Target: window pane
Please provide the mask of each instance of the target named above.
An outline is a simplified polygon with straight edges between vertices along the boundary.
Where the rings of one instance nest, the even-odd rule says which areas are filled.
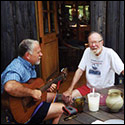
[[[88,4],[87,6],[86,4],[85,8],[85,12],[87,24],[90,24],[90,10],[88,9],[90,9]]]
[[[44,22],[43,20],[44,24],[44,34],[49,33],[48,26],[48,14],[44,12],[43,14],[43,18]]]
[[[42,1],[43,3],[43,10],[47,10],[47,1]]]
[[[50,22],[51,28],[51,32],[54,32],[55,31],[54,18],[54,13],[50,13]]]
[[[49,2],[50,10],[53,10],[53,1],[51,1]]]
[[[78,6],[78,16],[79,20],[82,20],[83,16],[83,6]]]
[[[73,20],[72,13],[72,6],[70,5],[64,5],[66,6],[64,7],[68,9],[69,19],[71,22]]]

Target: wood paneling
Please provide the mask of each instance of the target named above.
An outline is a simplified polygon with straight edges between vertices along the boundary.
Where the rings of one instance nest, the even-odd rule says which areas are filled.
[[[106,24],[106,1],[91,1],[90,5],[91,7],[90,6],[91,10],[91,30],[93,31],[97,31],[101,33],[103,36],[105,40],[105,36]]]
[[[45,72],[46,74],[47,75],[46,78],[54,73],[57,69],[58,63],[57,55],[57,51],[58,45],[57,47],[57,42],[53,41],[55,42],[52,42],[48,44],[44,45],[46,46],[45,53],[45,60],[44,60],[46,63],[46,67],[47,65],[46,70]]]
[[[119,39],[118,42],[119,40],[118,44],[119,42],[118,48],[118,52],[120,55],[120,56],[124,62],[124,1],[120,1],[120,5],[118,6],[120,6],[120,10],[119,15],[120,16],[119,23]]]
[[[108,47],[113,48],[118,54],[121,58],[124,63],[124,1],[91,1],[91,30],[93,31],[97,31],[101,33],[103,35],[104,39],[104,45]]]
[[[5,68],[9,63],[10,63],[13,58],[17,56],[18,48],[18,44],[24,39],[29,38],[33,39],[37,39],[36,19],[35,12],[35,2],[33,1],[1,1],[1,73]]]
[[[107,42],[108,40],[107,44],[106,42],[107,46],[111,47],[110,46],[114,49],[117,49],[117,45],[118,47],[117,43],[118,43],[119,32],[118,28],[119,30],[119,1],[109,1],[107,4],[107,13],[108,11],[107,20],[107,29],[106,27],[107,31]]]
[[[106,46],[113,48],[119,55],[122,59],[124,62],[124,1],[109,1],[107,4],[107,20],[106,35],[107,36],[105,44],[106,44]]]

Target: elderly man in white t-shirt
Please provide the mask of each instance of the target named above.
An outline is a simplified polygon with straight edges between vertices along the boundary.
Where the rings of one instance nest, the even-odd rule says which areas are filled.
[[[91,32],[88,38],[89,47],[85,50],[82,58],[79,65],[78,64],[78,68],[75,73],[74,77],[70,86],[67,91],[66,90],[63,94],[63,99],[66,101],[71,102],[72,98],[80,96],[83,96],[87,94],[91,91],[91,88],[95,88],[96,90],[105,88],[113,86],[115,81],[115,74],[116,72],[119,76],[122,73],[124,76],[124,65],[122,61],[118,55],[113,49],[105,47],[103,45],[104,42],[102,37],[101,34],[100,34],[96,32]],[[84,71],[86,71],[86,77],[87,83],[81,87],[74,90],[73,89],[77,82],[78,82]]]

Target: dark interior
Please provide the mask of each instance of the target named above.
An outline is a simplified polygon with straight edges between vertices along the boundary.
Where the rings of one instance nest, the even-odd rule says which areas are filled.
[[[86,46],[85,46],[88,41],[87,40],[88,35],[91,29],[90,22],[90,1],[61,1],[57,2],[57,14],[58,20],[59,34],[58,39],[59,37],[59,55],[60,69],[64,67],[67,67],[69,71],[74,71],[76,70],[82,55],[84,51]]]

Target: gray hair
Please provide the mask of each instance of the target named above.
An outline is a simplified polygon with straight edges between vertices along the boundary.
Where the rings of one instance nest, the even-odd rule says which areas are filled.
[[[21,55],[21,57],[25,55],[26,52],[30,52],[28,53],[32,54],[34,47],[34,43],[40,44],[39,43],[37,40],[28,39],[24,39],[19,45],[19,51],[18,49],[19,55],[20,57]]]

